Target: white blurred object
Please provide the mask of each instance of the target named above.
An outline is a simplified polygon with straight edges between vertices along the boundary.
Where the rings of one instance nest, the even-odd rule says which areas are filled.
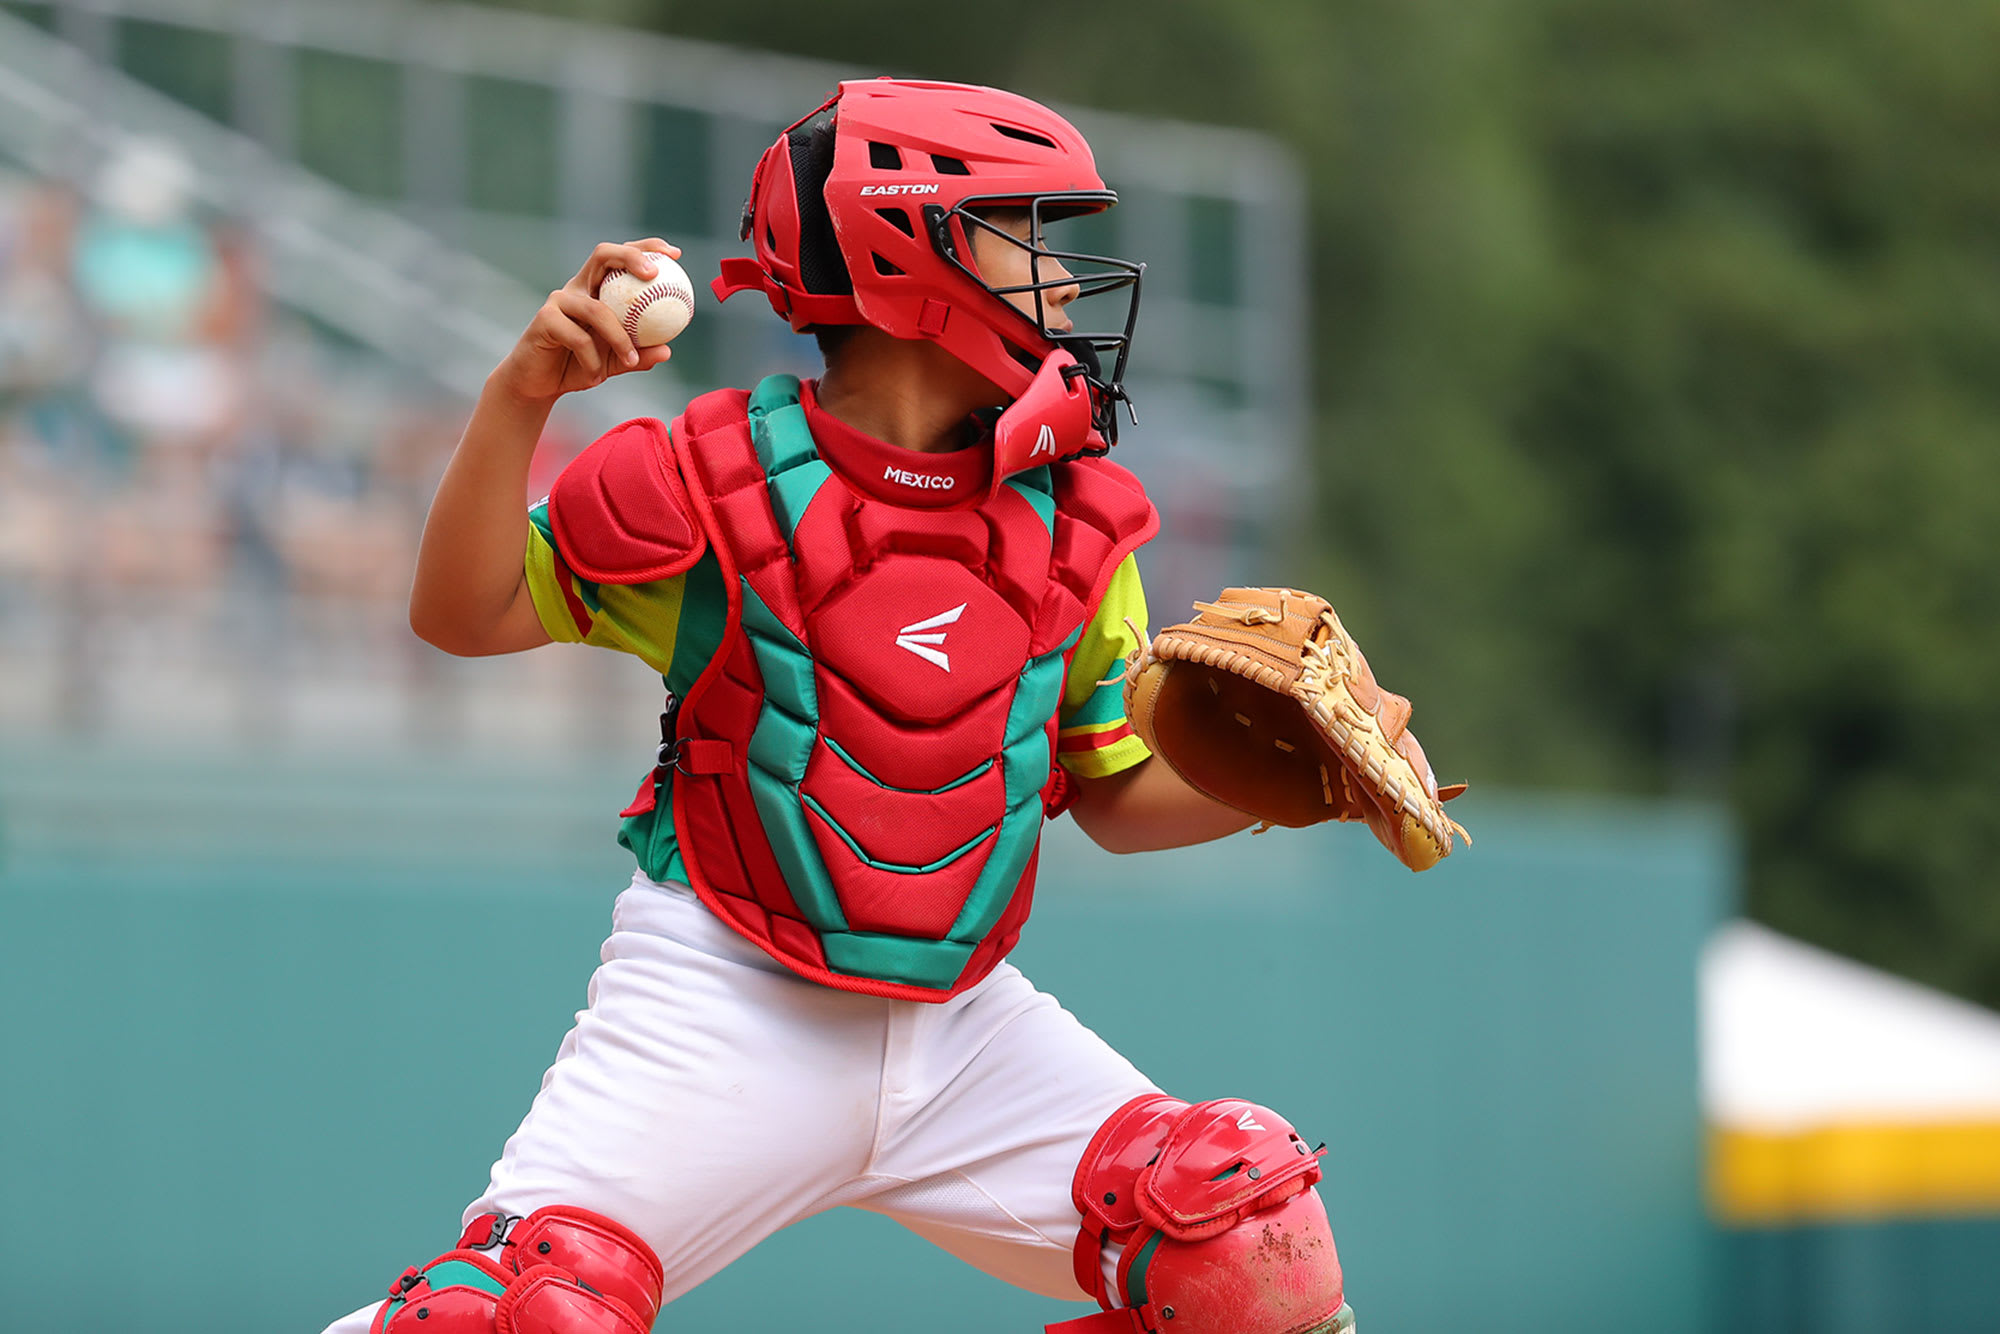
[[[99,175],[92,193],[98,206],[130,225],[149,228],[164,227],[185,219],[193,201],[196,176],[187,156],[173,141],[154,137],[125,138],[115,145]]]
[[[104,415],[123,426],[145,433],[151,443],[167,447],[195,443],[224,429],[239,410],[243,392],[242,375],[229,359],[214,349],[200,346],[166,346],[121,342],[108,346],[92,375],[93,389]]]
[[[1738,1130],[1785,1131],[1832,1123],[2000,1119],[2000,1014],[1826,952],[1748,922],[1735,922],[1719,930],[1706,948],[1701,967],[1701,1071],[1704,1107],[1709,1124]]]

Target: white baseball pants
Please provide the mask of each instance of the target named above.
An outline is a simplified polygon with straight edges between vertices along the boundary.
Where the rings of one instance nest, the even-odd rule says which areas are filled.
[[[839,1204],[880,1212],[996,1278],[1049,1297],[1088,1300],[1073,1279],[1071,1253],[1080,1220],[1070,1200],[1071,1176],[1091,1136],[1119,1105],[1154,1088],[1132,1065],[1007,963],[947,1004],[893,1001],[842,992],[794,976],[718,920],[687,890],[638,877],[620,897],[587,1002],[466,1220],[491,1211],[521,1216],[546,1205],[567,1204],[599,1211],[633,1229],[653,1247],[664,1267],[667,1302],[715,1274],[765,1236]],[[365,1334],[378,1301],[328,1326],[327,1334]],[[419,1264],[454,1241],[444,1236]]]

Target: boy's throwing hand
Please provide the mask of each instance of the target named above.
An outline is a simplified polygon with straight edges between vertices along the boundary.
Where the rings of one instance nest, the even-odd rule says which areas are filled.
[[[613,375],[648,369],[665,361],[671,355],[667,345],[636,348],[618,313],[595,296],[607,272],[623,269],[647,280],[656,272],[650,253],[678,259],[682,250],[655,236],[627,243],[599,243],[577,273],[547,297],[494,377],[512,394],[524,400],[548,402],[564,394],[592,388]]]

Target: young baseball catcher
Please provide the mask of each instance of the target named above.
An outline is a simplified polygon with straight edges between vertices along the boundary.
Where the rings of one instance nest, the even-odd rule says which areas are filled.
[[[657,763],[625,812],[620,840],[638,860],[582,1012],[451,1250],[396,1278],[387,1297],[331,1326],[337,1334],[643,1334],[667,1304],[781,1227],[839,1204],[881,1212],[1003,1281],[1102,1309],[1051,1328],[1073,1334],[1327,1334],[1352,1328],[1312,1147],[1275,1111],[1241,1099],[1189,1103],[1165,1094],[1005,961],[1029,913],[1042,823],[1066,810],[1103,847],[1125,852],[1208,841],[1253,824],[1363,820],[1413,869],[1447,855],[1455,835],[1400,698],[1382,691],[1325,602],[1290,590],[1235,590],[1148,645],[1134,552],[1158,526],[1138,479],[1110,460],[1143,265],[1054,249],[1059,223],[1115,203],[1075,128],[1037,103],[988,88],[883,79],[850,83],[782,135],[758,163],[741,229],[756,256],[724,261],[717,296],[756,291],[826,353],[817,382],[782,375],[697,397],[673,423],[625,422],[587,448],[525,517],[520,507],[531,450],[556,397],[665,360],[665,348],[640,349],[595,292],[608,270],[650,277],[664,241],[604,246],[546,303],[488,383],[436,496],[411,598],[413,627],[444,650],[476,655],[575,641],[632,652],[662,674],[669,694]],[[1112,308],[1083,330],[1076,311]]]

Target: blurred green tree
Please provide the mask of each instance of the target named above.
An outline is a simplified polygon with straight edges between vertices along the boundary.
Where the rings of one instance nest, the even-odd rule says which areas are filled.
[[[1420,700],[1419,725],[1451,772],[1498,782],[1727,798],[1747,831],[1751,911],[1779,928],[2000,1006],[2000,701],[2000,176],[1990,165],[2000,134],[2000,9],[1977,0],[1828,0],[1814,7],[1698,0],[1651,8],[1591,0],[1102,0],[1090,6],[1019,0],[966,23],[918,0],[839,5],[759,0],[718,7],[667,0],[519,0],[530,7],[831,59],[856,68],[997,83],[1041,98],[1261,128],[1290,142],[1310,172],[1320,521],[1300,536],[1299,581],[1325,585],[1394,685]]]

